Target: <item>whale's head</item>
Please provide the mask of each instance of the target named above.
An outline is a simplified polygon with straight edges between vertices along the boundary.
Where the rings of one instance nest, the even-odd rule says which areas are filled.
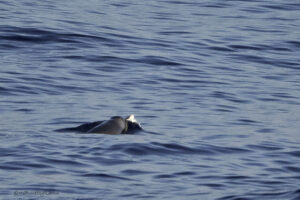
[[[132,114],[125,118],[126,121],[128,126],[127,131],[130,132],[136,130],[142,130],[142,128],[139,122],[136,120],[134,115]]]

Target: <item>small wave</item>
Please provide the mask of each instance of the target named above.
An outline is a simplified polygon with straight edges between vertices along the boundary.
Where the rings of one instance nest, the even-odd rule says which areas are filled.
[[[248,148],[256,150],[260,150],[271,151],[281,150],[284,148],[277,146],[273,145],[269,145],[263,144],[261,145],[247,145]]]
[[[283,59],[270,58],[261,56],[253,55],[235,54],[236,55],[232,55],[232,58],[240,60],[244,60],[244,61],[257,63],[265,65],[269,65],[284,68],[291,69],[295,69],[299,70],[300,68],[298,63],[292,61],[282,60]]]
[[[28,28],[18,27],[6,26],[2,26],[1,28],[2,34],[1,39],[2,37],[2,41],[7,41],[20,42],[36,44],[59,43],[73,43],[86,44],[89,42],[115,43],[115,40],[104,37],[85,34],[73,33],[62,33],[61,30],[46,30],[39,28]],[[19,47],[18,45],[15,46]]]
[[[231,48],[223,47],[216,46],[212,46],[212,47],[207,48],[215,51],[226,52],[234,52],[235,50]]]
[[[274,10],[281,10],[285,11],[283,10],[290,11],[299,11],[300,9],[300,4],[294,3],[289,3],[279,4],[279,2],[276,6],[276,4],[272,5],[268,4],[262,5],[262,7]]]
[[[76,161],[72,160],[63,160],[59,159],[47,158],[39,158],[39,161],[45,163],[49,164],[50,165],[54,165],[71,166],[77,166],[81,167],[88,166],[88,165],[81,162]]]
[[[160,57],[156,56],[146,56],[139,60],[139,61],[143,63],[155,65],[162,66],[175,66],[182,65],[178,62],[172,61],[170,61],[165,58]]]
[[[296,157],[300,158],[300,151],[293,151],[289,152],[286,152],[286,154]]]
[[[52,167],[46,164],[38,163],[33,163],[26,161],[12,161],[4,163],[4,165],[9,166],[14,166],[14,168],[19,168],[17,167],[24,169],[33,169],[35,168],[42,169],[48,168]]]
[[[293,47],[300,48],[300,41],[292,40],[286,42],[290,45],[293,45]]]
[[[123,177],[110,175],[103,173],[85,173],[87,174],[83,174],[80,176],[87,177],[100,178],[104,179],[108,181],[111,180],[111,181],[113,180],[117,181],[118,180],[134,180],[132,179],[131,179]]]
[[[134,175],[139,175],[148,174],[155,173],[150,171],[138,170],[129,169],[121,171],[122,174],[131,176]]]
[[[0,169],[5,170],[14,170],[12,171],[17,170],[25,170],[26,168],[21,166],[17,166],[4,164],[1,164],[0,167]]]
[[[247,104],[251,103],[251,101],[247,99],[243,99],[239,97],[238,98],[235,94],[226,92],[215,91],[209,96],[215,97],[213,98],[218,98],[222,99],[236,103]]]
[[[299,167],[291,166],[287,166],[284,168],[290,172],[299,173],[300,173],[300,168]]]
[[[228,154],[234,154],[247,153],[252,152],[252,150],[243,148],[233,147],[226,147],[210,145],[206,145],[199,147],[195,148],[188,147],[183,145],[172,143],[165,143],[151,142],[153,143],[145,144],[133,143],[121,144],[111,145],[113,146],[109,147],[109,151],[114,151],[116,150],[121,151],[128,154],[137,156],[154,155],[168,155],[189,154],[205,155]]]
[[[211,154],[211,152],[203,149],[194,149],[180,145],[176,144],[165,144],[154,142],[153,143],[147,144],[132,143],[126,144],[117,144],[110,147],[110,150],[121,150],[126,153],[133,155],[141,156],[142,155],[155,155],[172,154],[177,155],[178,153],[187,154],[195,153],[202,154]]]
[[[3,95],[13,95],[11,91],[10,90],[10,89],[2,87],[0,87],[0,94]]]

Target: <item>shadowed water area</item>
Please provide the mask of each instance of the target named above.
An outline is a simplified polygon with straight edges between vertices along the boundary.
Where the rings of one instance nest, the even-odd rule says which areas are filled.
[[[218,200],[295,200],[300,199],[300,27],[300,2],[291,0],[268,0],[245,1],[236,0],[218,1],[165,0],[149,1],[125,0],[102,1],[90,0],[58,1],[0,0],[0,199],[152,199],[197,200],[201,199]],[[81,134],[73,132],[57,132],[53,130],[69,127],[76,127],[83,123],[105,120],[117,115],[125,117],[133,113],[145,131],[127,135]]]

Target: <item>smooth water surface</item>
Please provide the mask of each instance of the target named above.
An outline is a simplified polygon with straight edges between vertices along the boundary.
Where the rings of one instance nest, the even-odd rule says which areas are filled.
[[[245,200],[268,199],[300,199],[300,7],[300,2],[295,0],[255,1],[228,0],[224,1],[161,0],[151,1],[126,0],[122,1],[73,0],[59,1],[0,0],[0,199],[172,199],[176,200],[189,199]],[[103,120],[115,115],[128,116],[133,113],[146,131],[133,135],[115,135],[60,133],[53,131],[59,128],[76,126],[84,122]]]

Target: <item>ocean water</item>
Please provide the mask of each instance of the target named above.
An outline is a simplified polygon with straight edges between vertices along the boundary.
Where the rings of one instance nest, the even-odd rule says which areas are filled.
[[[253,1],[231,0],[222,1],[162,0],[149,1],[127,0],[123,1],[71,0],[62,1],[0,0],[0,199],[90,199],[121,199],[258,200],[296,200],[300,198],[300,2],[296,0],[257,0]],[[145,131],[132,135],[117,135],[58,133],[55,129],[76,126],[82,123],[103,120],[115,115],[126,116],[133,113]]]

